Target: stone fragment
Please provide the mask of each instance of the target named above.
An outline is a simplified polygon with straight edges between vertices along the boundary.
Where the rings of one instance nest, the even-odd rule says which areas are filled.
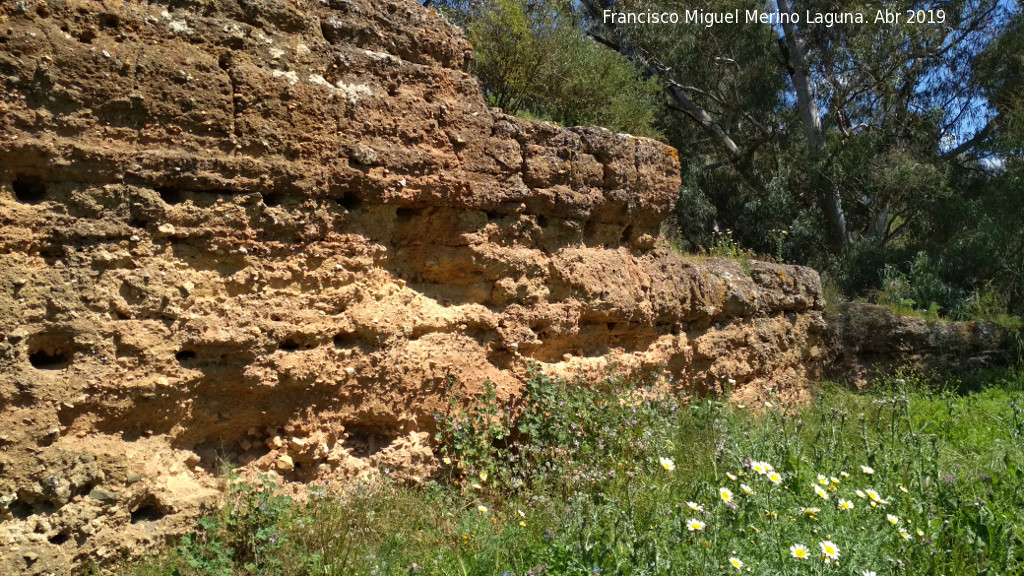
[[[279,472],[285,473],[293,471],[295,468],[294,460],[290,456],[286,455],[282,455],[277,459],[276,463],[276,467]]]

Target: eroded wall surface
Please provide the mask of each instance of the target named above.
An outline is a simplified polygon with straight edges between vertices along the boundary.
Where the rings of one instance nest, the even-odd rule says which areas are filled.
[[[632,376],[663,368],[688,391],[717,391],[732,378],[740,398],[772,394],[799,395],[806,379],[819,375],[824,336],[818,275],[801,267],[683,258],[657,236],[678,195],[679,156],[665,144],[593,128],[564,128],[512,118],[488,108],[478,85],[466,72],[469,47],[457,30],[412,0],[210,0],[130,2],[35,0],[0,3],[0,573],[65,573],[89,558],[101,560],[136,551],[187,524],[203,504],[217,501],[222,463],[273,473],[294,484],[336,481],[385,465],[410,481],[428,475],[436,465],[429,440],[447,377],[472,394],[491,379],[504,399],[518,393],[531,362],[556,375],[598,374],[612,366]]]

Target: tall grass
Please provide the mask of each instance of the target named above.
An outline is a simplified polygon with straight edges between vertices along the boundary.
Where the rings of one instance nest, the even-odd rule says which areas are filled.
[[[123,574],[533,575],[816,574],[925,574],[932,575],[1017,574],[1024,563],[1022,548],[1024,449],[1024,378],[1014,372],[992,374],[968,392],[959,382],[931,382],[906,371],[861,394],[826,384],[812,405],[741,406],[711,399],[683,398],[655,385],[629,385],[613,377],[597,383],[564,382],[535,375],[519,406],[500,406],[488,395],[473,407],[438,416],[443,457],[449,461],[437,479],[414,487],[381,482],[353,485],[341,493],[316,493],[302,506],[276,494],[272,486],[237,485],[225,508],[200,522],[195,533],[143,561],[122,567]]]

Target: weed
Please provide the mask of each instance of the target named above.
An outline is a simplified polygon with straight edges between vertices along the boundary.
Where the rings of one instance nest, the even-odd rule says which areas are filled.
[[[961,575],[1012,574],[1024,563],[1024,393],[1024,378],[1017,372],[991,372],[969,389],[963,382],[936,380],[905,369],[859,394],[825,383],[815,401],[805,407],[778,404],[755,411],[722,401],[681,397],[656,381],[628,382],[612,376],[596,381],[562,381],[534,372],[517,406],[499,405],[489,386],[473,405],[458,397],[451,414],[439,416],[443,452],[453,464],[442,478],[409,488],[384,482],[352,485],[342,493],[316,493],[302,506],[277,495],[272,486],[235,484],[225,507],[201,521],[194,532],[158,556],[124,568],[133,575],[235,574],[626,575],[725,574],[739,566],[753,574],[865,574]]]

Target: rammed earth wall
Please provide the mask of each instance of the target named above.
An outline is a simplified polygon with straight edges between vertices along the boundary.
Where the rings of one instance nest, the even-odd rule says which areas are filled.
[[[452,376],[471,394],[491,379],[503,398],[518,393],[531,362],[555,375],[598,374],[613,366],[630,376],[662,368],[689,391],[717,391],[732,378],[739,398],[802,394],[805,381],[819,376],[825,331],[818,275],[803,267],[682,258],[658,239],[658,228],[678,197],[679,159],[675,150],[660,143],[594,128],[566,128],[514,119],[490,109],[466,67],[469,48],[458,31],[412,0],[211,0],[131,2],[36,0],[0,4],[0,574],[68,573],[88,558],[104,560],[137,551],[186,525],[203,504],[217,501],[221,464],[274,473],[292,485],[345,479],[384,464],[410,480],[430,474],[436,464],[429,438],[445,380]]]

